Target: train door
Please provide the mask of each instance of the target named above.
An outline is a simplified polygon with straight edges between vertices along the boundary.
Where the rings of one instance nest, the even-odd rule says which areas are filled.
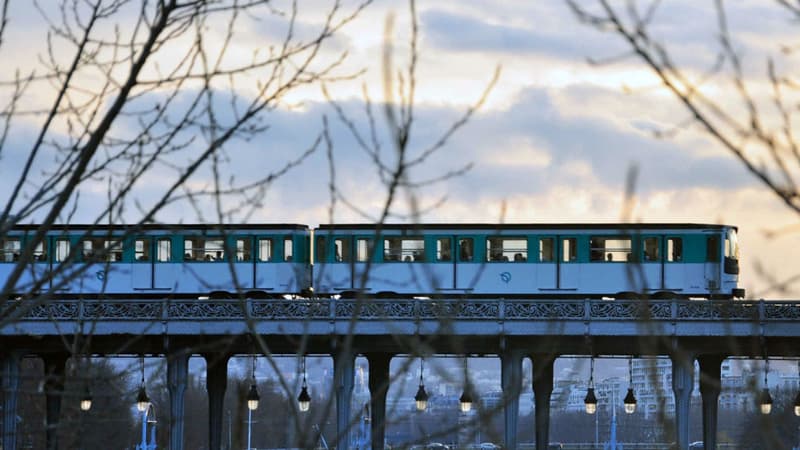
[[[663,287],[664,291],[679,292],[683,290],[686,282],[685,277],[685,268],[684,241],[682,237],[676,236],[665,236],[664,241]]]
[[[578,288],[578,284],[580,272],[580,264],[578,264],[578,238],[575,236],[558,236],[560,251],[560,256],[556,273],[558,282],[558,288],[573,290]]]
[[[174,262],[172,239],[168,237],[136,236],[133,240],[133,250],[131,271],[132,275],[132,287],[136,290],[146,290],[150,289],[167,290],[174,288],[176,281],[176,270]]]
[[[350,279],[350,289],[368,292],[371,290],[375,292],[383,290],[391,290],[386,288],[381,284],[380,275],[375,274],[376,264],[370,264],[370,261],[375,262],[377,250],[375,247],[375,240],[374,234],[369,235],[356,235],[352,237],[351,242],[353,249],[352,255],[354,256],[351,266]]]
[[[165,290],[176,288],[176,259],[173,251],[174,249],[172,237],[162,237],[153,238],[154,253],[153,264],[154,268],[153,273],[153,288]]]
[[[152,253],[153,241],[152,237],[146,236],[136,236],[133,240],[133,244],[132,265],[131,269],[132,277],[132,287],[136,290],[153,289],[154,268]]]
[[[52,279],[50,275],[51,267],[50,259],[51,251],[51,238],[46,236],[35,246],[33,253],[33,261],[32,265],[33,269],[32,278],[32,283],[38,283],[43,280],[47,280],[47,283],[43,283],[36,291],[43,291],[52,288]]]
[[[436,291],[450,292],[455,288],[456,264],[456,258],[454,254],[454,238],[450,236],[436,235],[426,239],[426,246],[432,244],[433,254],[427,256],[427,261],[432,261],[432,264],[425,264],[424,266],[427,273],[417,274],[424,278],[423,286],[431,288]]]
[[[537,284],[540,289],[556,289],[558,286],[558,280],[557,267],[558,263],[557,240],[556,236],[540,236],[538,239],[538,256],[536,272],[537,272]]]
[[[664,270],[663,257],[663,244],[661,236],[655,236],[643,235],[641,238],[641,247],[638,259],[641,263],[641,284],[645,291],[654,291],[663,289]]]
[[[352,236],[336,236],[333,240],[333,255],[332,263],[326,267],[326,272],[321,274],[325,279],[329,281],[334,291],[354,290],[354,265],[355,263],[354,240]]]
[[[275,261],[276,261],[276,240],[273,236],[255,236],[255,240],[254,287],[255,289],[267,291],[275,290],[275,286],[277,282],[277,273]]]
[[[254,281],[256,277],[256,267],[253,249],[254,236],[240,236],[238,235],[231,238],[233,242],[232,246],[233,250],[233,265],[239,289],[244,290],[253,289],[255,286]],[[230,270],[227,266],[225,270]]]
[[[704,267],[705,265],[705,288],[711,291],[717,291],[720,287],[720,265],[721,243],[719,235],[715,234],[706,236],[706,257]]]
[[[65,235],[62,235],[52,238],[53,254],[51,273],[58,270],[59,267],[64,264],[68,264],[73,243],[71,241],[69,237]],[[52,275],[51,277],[52,288],[58,291],[69,291],[72,287],[70,281],[66,280],[65,281],[64,270],[57,275]]]
[[[479,240],[475,235],[458,235],[456,238],[456,255],[455,262],[454,287],[467,293],[472,291],[478,283],[481,269],[480,259],[476,256],[480,254],[475,247]]]

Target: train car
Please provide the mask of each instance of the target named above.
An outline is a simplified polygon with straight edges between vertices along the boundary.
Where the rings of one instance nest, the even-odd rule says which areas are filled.
[[[314,286],[318,295],[353,295],[359,292],[380,297],[409,296],[476,296],[578,298],[636,298],[644,296],[655,298],[726,298],[743,297],[745,293],[738,285],[738,243],[736,226],[697,224],[439,224],[405,225],[322,225],[315,230]]]
[[[25,260],[30,261],[13,291],[18,297],[31,292],[80,297],[115,296],[142,298],[187,297],[229,298],[241,293],[251,298],[267,298],[307,292],[311,287],[309,252],[310,229],[305,225],[290,224],[272,225],[255,225],[219,226],[201,225],[147,225],[135,228],[120,226],[56,225],[49,230],[43,242],[33,248]],[[35,225],[15,227],[0,240],[0,280],[6,280],[27,249],[36,229]]]

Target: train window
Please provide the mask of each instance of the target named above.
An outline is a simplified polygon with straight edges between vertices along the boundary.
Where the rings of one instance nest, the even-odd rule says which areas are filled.
[[[562,246],[562,261],[564,262],[577,261],[577,247],[576,238],[564,238],[561,240]]]
[[[424,240],[420,238],[397,238],[393,237],[384,239],[384,261],[420,262],[425,260]]]
[[[156,257],[158,262],[168,262],[172,260],[171,244],[171,240],[167,238],[162,238],[157,240],[157,248],[156,246],[157,253]]]
[[[192,237],[184,240],[184,261],[220,261],[224,260],[224,240],[215,238],[208,238]]]
[[[206,239],[204,249],[204,260],[209,261],[220,261],[224,260],[224,240],[220,239]]]
[[[136,261],[150,261],[150,239],[143,238],[141,239],[136,239],[134,249],[134,256]]]
[[[252,253],[252,243],[251,239],[244,238],[236,239],[236,261],[250,261]]]
[[[194,252],[194,247],[193,245],[194,243],[192,239],[185,239],[184,242],[184,261],[194,261],[195,257]]]
[[[733,229],[729,229],[727,232],[727,235],[725,239],[725,257],[738,260],[739,258],[739,248],[737,232]]]
[[[555,261],[554,252],[554,238],[541,238],[539,242],[539,261],[544,262],[551,262]]]
[[[93,261],[121,261],[121,253],[117,248],[117,252],[119,255],[119,259],[114,259],[116,255],[111,250],[113,242],[100,238],[88,238],[81,241],[82,255],[83,260],[88,262]]]
[[[518,262],[523,262],[527,260],[527,239],[515,237],[513,238],[507,238],[491,237],[486,240],[487,261],[500,262],[507,262],[511,261]]]
[[[660,255],[658,242],[658,238],[654,237],[649,237],[644,239],[643,244],[643,261],[660,261]]]
[[[118,262],[122,261],[122,242],[118,240],[112,241],[106,240],[104,246],[105,244],[105,250],[109,256],[111,262],[112,261]]]
[[[44,249],[44,244],[41,242],[36,245],[36,246],[34,250],[33,255],[36,261],[46,261],[47,259],[47,254],[45,250]]]
[[[335,254],[335,261],[340,262],[351,262],[351,255],[350,238],[338,238],[334,240]],[[364,256],[364,259],[359,259],[359,261],[366,261],[367,256]]]
[[[673,262],[682,261],[682,239],[673,237],[667,239],[667,261]]]
[[[374,244],[372,239],[364,238],[359,238],[356,242],[356,262],[368,262]]]
[[[451,238],[439,238],[436,240],[437,248],[436,257],[437,261],[446,261],[448,262],[452,260],[451,242]]]
[[[708,236],[707,241],[706,262],[719,262],[720,251],[719,246],[719,236]]]
[[[95,253],[93,249],[93,244],[92,240],[83,240],[81,243],[83,248],[82,251],[82,256],[85,261],[90,261],[95,259]]]
[[[459,260],[465,262],[469,262],[473,261],[474,253],[474,243],[473,238],[460,238],[459,241]]]
[[[21,243],[19,239],[6,239],[2,241],[2,252],[3,250],[2,259],[3,262],[10,262],[17,261],[20,255]]]
[[[293,242],[291,237],[288,237],[284,239],[284,261],[285,261],[289,262],[293,260]]]
[[[271,261],[273,257],[273,250],[272,239],[266,238],[260,238],[258,241],[259,251],[258,260],[264,262]]]
[[[68,239],[57,239],[56,242],[55,257],[55,261],[58,262],[64,261],[68,258],[70,251],[70,244]]]
[[[627,237],[590,237],[590,261],[621,262],[630,261],[632,257],[631,246],[631,239]]]

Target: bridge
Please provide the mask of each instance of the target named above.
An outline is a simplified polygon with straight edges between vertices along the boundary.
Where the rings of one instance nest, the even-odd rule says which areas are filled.
[[[96,300],[54,300],[40,303],[8,302],[0,311],[0,344],[4,396],[3,448],[16,448],[15,415],[20,357],[27,355],[42,356],[46,372],[63,373],[69,354],[64,352],[63,338],[83,339],[90,336],[92,355],[163,355],[167,360],[170,401],[170,449],[183,449],[183,397],[188,378],[188,360],[195,348],[215,349],[214,345],[224,341],[224,354],[206,349],[209,408],[209,444],[213,450],[221,449],[224,393],[227,379],[227,360],[235,354],[253,354],[253,335],[260,337],[273,354],[330,354],[334,361],[338,450],[347,449],[356,355],[364,355],[369,363],[372,450],[382,450],[390,360],[397,354],[419,355],[419,348],[432,349],[433,354],[499,355],[501,362],[505,448],[516,449],[523,358],[528,357],[533,361],[532,380],[535,402],[536,450],[547,449],[554,360],[563,355],[600,355],[669,356],[672,361],[672,384],[676,407],[675,440],[679,449],[689,449],[689,410],[695,360],[699,363],[704,443],[707,449],[716,448],[717,403],[720,392],[720,364],[726,357],[800,357],[800,301],[589,300],[472,298],[463,300],[417,299],[324,299],[302,298],[272,300],[152,300],[130,299]],[[48,425],[57,423],[60,405],[56,387],[46,387]],[[55,445],[55,432],[48,427],[48,445]]]

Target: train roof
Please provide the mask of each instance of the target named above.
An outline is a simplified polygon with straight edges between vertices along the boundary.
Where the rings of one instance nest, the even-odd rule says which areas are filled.
[[[675,229],[686,230],[693,229],[697,230],[701,229],[706,230],[711,229],[720,230],[726,228],[738,229],[736,226],[720,224],[680,223],[493,223],[438,223],[400,224],[388,223],[380,226],[386,230],[500,230],[551,230],[555,229],[572,230],[652,230]],[[358,223],[360,224],[322,224],[316,229],[325,230],[374,230],[378,224]]]
[[[309,230],[309,226],[304,224],[284,224],[263,223],[259,224],[146,224],[71,224],[55,224],[49,227],[50,230],[57,231],[84,231],[89,229],[101,231],[129,231],[133,230],[150,231],[168,230],[172,231],[189,230],[206,230],[213,231],[222,229],[229,230],[297,230],[304,231]],[[13,226],[12,230],[17,231],[34,231],[42,225],[36,224],[21,224]]]

